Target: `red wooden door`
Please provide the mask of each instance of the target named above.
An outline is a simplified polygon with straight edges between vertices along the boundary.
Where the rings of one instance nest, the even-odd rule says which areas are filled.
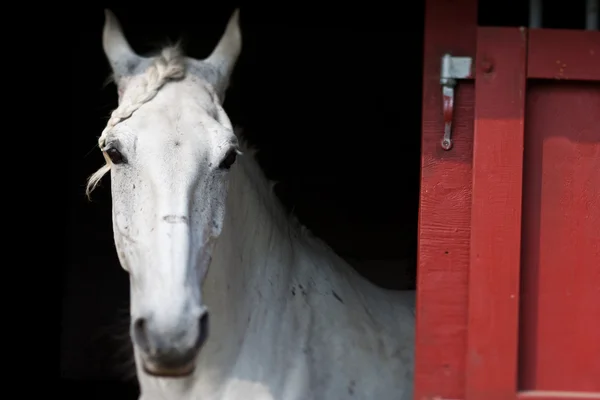
[[[470,400],[521,399],[600,399],[600,32],[509,28],[480,28],[477,33],[476,66],[487,62],[487,72],[475,67],[475,115],[468,324],[465,398]]]
[[[450,3],[429,1],[426,10],[421,206],[420,210],[415,399],[465,399],[469,400],[522,399],[600,399],[600,32],[509,28],[476,28],[476,1],[463,0]],[[474,81],[461,81],[456,94],[452,150],[446,152],[439,146],[443,132],[441,87],[439,81],[441,56],[446,53],[474,58]]]

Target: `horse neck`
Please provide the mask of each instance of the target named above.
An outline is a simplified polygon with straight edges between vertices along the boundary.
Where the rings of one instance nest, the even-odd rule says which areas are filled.
[[[203,285],[203,298],[211,314],[209,341],[212,336],[220,343],[214,353],[207,349],[215,357],[221,357],[217,362],[214,358],[210,361],[218,364],[232,362],[247,330],[258,320],[277,316],[281,309],[285,307],[289,284],[294,272],[294,249],[297,245],[298,231],[295,224],[288,217],[272,191],[272,185],[266,179],[250,152],[245,152],[230,172],[229,191],[222,234],[218,239],[211,264]],[[203,358],[207,356],[203,350]]]

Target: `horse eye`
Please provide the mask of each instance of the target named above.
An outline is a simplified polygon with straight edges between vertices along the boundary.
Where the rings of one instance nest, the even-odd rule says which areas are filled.
[[[236,150],[232,149],[227,154],[224,159],[223,159],[219,165],[219,168],[222,169],[226,170],[230,169],[230,168],[236,160],[237,156],[237,154]]]
[[[125,162],[125,158],[123,156],[120,151],[115,148],[110,148],[105,151],[113,164],[120,164]]]

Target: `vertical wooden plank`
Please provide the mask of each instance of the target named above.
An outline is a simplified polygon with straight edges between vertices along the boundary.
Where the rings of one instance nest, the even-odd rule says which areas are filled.
[[[467,287],[469,256],[473,121],[473,82],[459,81],[456,94],[453,137],[454,145],[450,151],[444,151],[440,145],[444,130],[440,78],[441,58],[445,52],[457,56],[474,56],[477,15],[477,0],[426,0],[425,18],[422,132],[422,158],[419,224],[415,382],[414,400],[464,398],[467,308]]]
[[[527,39],[525,28],[494,28],[478,28],[477,37],[477,54],[475,68],[475,129],[473,159],[473,179],[471,233],[471,262],[469,276],[468,338],[466,364],[466,400],[503,400],[517,397],[518,327],[520,251],[522,188]]]

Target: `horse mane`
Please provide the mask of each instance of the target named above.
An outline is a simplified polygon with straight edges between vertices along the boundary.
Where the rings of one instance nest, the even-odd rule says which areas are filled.
[[[185,57],[179,45],[172,45],[162,49],[158,56],[154,57],[151,64],[145,71],[143,75],[144,79],[144,83],[139,93],[130,101],[121,103],[111,114],[110,118],[100,136],[98,140],[99,147],[102,151],[106,164],[89,177],[86,188],[86,194],[89,199],[92,192],[102,178],[111,169],[111,161],[104,150],[106,135],[111,129],[124,120],[128,119],[137,110],[144,104],[153,99],[164,84],[171,80],[178,80],[184,78],[186,73],[186,64]]]

